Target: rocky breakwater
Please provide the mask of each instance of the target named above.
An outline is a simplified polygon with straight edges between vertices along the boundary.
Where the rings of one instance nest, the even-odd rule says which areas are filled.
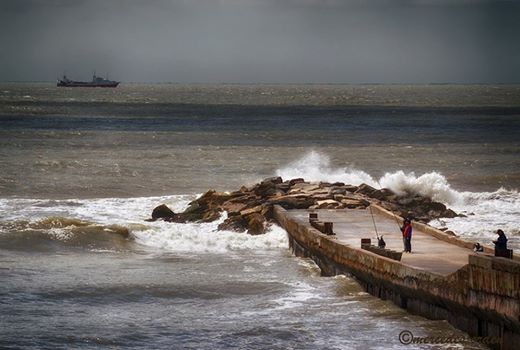
[[[355,186],[342,183],[308,182],[301,178],[283,181],[281,177],[272,177],[252,186],[242,186],[239,190],[231,192],[218,192],[211,189],[190,203],[188,207],[181,213],[176,213],[163,204],[153,209],[151,221],[160,220],[179,223],[194,222],[209,222],[219,219],[223,212],[227,212],[227,218],[218,226],[218,230],[228,230],[248,233],[254,235],[265,233],[268,227],[273,221],[273,205],[279,205],[286,209],[349,209],[366,208],[373,202],[402,217],[412,216],[417,221],[425,222],[442,217],[456,217],[456,213],[441,203],[433,201],[430,198],[410,193],[398,195],[389,189],[377,189],[365,184]]]

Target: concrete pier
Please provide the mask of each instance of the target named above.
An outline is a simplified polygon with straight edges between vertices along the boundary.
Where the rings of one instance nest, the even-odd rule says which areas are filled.
[[[508,350],[519,348],[520,340],[520,261],[491,256],[489,247],[484,253],[473,253],[471,242],[466,242],[426,225],[413,223],[412,253],[403,253],[400,262],[361,248],[361,238],[370,238],[377,245],[376,232],[384,237],[387,249],[403,251],[402,237],[399,228],[401,221],[380,207],[374,206],[366,209],[314,210],[320,221],[333,222],[334,236],[323,234],[309,224],[309,210],[285,210],[277,205],[274,209],[275,219],[288,231],[290,246],[296,255],[310,257],[317,263],[324,275],[347,274],[353,276],[365,287],[366,291],[381,298],[390,300],[413,313],[433,319],[443,319],[472,336],[485,337],[495,337],[501,340],[491,348]]]

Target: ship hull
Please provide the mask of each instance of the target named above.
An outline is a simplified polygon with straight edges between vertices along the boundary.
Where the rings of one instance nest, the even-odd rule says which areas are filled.
[[[86,82],[61,82],[61,81],[57,83],[58,88],[59,87],[97,87],[110,88],[114,88],[118,86],[119,82],[110,83],[102,84],[98,84]]]

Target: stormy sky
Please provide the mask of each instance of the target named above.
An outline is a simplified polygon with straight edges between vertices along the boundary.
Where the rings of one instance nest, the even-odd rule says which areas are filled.
[[[520,83],[520,1],[478,0],[134,0],[0,0],[0,81],[51,81],[66,71],[73,79],[89,79],[92,71],[126,82],[233,83],[462,83]]]

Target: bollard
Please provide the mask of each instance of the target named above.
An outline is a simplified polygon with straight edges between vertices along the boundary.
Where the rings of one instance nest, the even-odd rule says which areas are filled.
[[[361,247],[366,246],[370,246],[371,244],[371,239],[369,238],[362,238],[361,241]]]
[[[328,235],[334,235],[333,228],[333,223],[331,222],[325,222],[324,225],[324,233]]]

